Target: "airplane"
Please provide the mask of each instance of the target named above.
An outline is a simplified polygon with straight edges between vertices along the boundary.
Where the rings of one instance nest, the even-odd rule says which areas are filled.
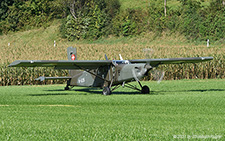
[[[64,90],[68,90],[74,86],[93,87],[98,87],[103,89],[102,94],[105,95],[110,95],[113,91],[121,86],[126,87],[140,91],[143,94],[149,94],[150,90],[148,86],[142,86],[140,79],[147,75],[149,71],[158,66],[164,64],[176,64],[191,63],[195,63],[213,60],[213,57],[202,57],[180,58],[171,58],[149,59],[141,59],[127,60],[123,60],[122,56],[119,53],[120,60],[109,60],[105,54],[105,60],[77,60],[77,49],[72,47],[67,47],[67,54],[68,60],[17,60],[11,63],[8,67],[54,67],[54,69],[64,69],[69,70],[69,76],[55,77],[46,77],[42,76],[36,79],[40,81],[48,80],[63,79],[67,80],[67,84]],[[128,83],[133,81],[137,81],[140,86],[139,88]]]

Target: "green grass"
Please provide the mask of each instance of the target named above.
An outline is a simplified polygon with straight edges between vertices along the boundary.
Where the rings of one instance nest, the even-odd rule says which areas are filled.
[[[200,139],[205,138],[209,140],[216,138],[221,140],[225,140],[225,101],[225,79],[218,80],[190,80],[168,81],[162,81],[159,85],[155,82],[142,82],[146,85],[150,86],[152,91],[151,95],[141,95],[134,91],[126,88],[121,88],[115,91],[113,95],[109,96],[100,96],[101,90],[96,89],[76,88],[70,91],[63,91],[63,85],[41,86],[16,86],[0,87],[0,140],[70,140],[128,140],[172,140],[176,138],[189,139]]]

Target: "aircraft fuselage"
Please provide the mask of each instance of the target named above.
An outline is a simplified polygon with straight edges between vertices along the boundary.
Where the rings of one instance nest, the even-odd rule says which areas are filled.
[[[136,79],[134,78],[140,79],[144,77],[147,70],[145,67],[146,64],[142,63],[138,63],[140,64],[117,64],[113,66],[108,66],[100,67],[96,69],[88,71],[76,70],[70,70],[70,76],[72,77],[70,81],[70,86],[75,86],[94,87],[104,87],[110,85],[111,82],[113,87],[113,85],[116,85],[121,84],[125,82],[130,82],[134,80]]]

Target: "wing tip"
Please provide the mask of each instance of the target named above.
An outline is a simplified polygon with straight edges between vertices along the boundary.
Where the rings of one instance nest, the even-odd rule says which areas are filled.
[[[213,60],[213,57],[202,57],[202,60],[205,61]]]
[[[17,60],[8,65],[8,67],[16,67],[20,62],[21,61]]]

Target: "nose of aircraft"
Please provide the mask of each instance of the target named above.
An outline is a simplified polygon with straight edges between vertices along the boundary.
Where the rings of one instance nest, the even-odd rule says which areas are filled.
[[[153,68],[151,65],[147,64],[143,67],[146,69],[146,70],[144,74],[145,75],[147,75],[149,71]]]
[[[150,65],[142,65],[144,66],[134,67],[134,68],[136,75],[136,76],[141,78],[142,77],[152,68]]]
[[[148,63],[147,65],[146,63],[145,68],[148,70],[152,69],[152,65],[151,67]]]

